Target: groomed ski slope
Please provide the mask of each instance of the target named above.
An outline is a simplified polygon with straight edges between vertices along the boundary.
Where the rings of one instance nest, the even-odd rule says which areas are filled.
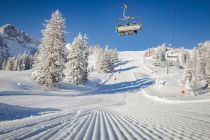
[[[47,111],[38,116],[33,116],[16,120],[6,121],[0,122],[0,139],[61,139],[78,140],[82,139],[89,140],[113,140],[117,139],[121,140],[144,139],[185,139],[194,140],[203,139],[210,140],[210,102],[190,102],[169,104],[171,103],[157,101],[147,97],[142,90],[153,85],[155,79],[151,78],[151,72],[146,66],[142,64],[142,57],[143,52],[121,52],[119,55],[120,61],[113,74],[102,77],[103,84],[99,85],[96,89],[89,92],[77,94],[72,91],[69,95],[64,91],[57,91],[51,95],[48,93],[40,93],[37,88],[35,93],[32,84],[30,90],[26,90],[23,95],[20,91],[15,93],[14,89],[9,95],[10,91],[5,92],[5,90],[0,92],[0,102],[2,103],[22,106],[32,108],[49,108],[56,109],[56,111]]]

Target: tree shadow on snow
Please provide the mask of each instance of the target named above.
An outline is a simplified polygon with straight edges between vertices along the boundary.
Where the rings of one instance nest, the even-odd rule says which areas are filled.
[[[110,94],[121,93],[126,92],[139,90],[141,88],[145,88],[150,86],[154,84],[155,82],[155,81],[148,78],[142,78],[144,79],[140,79],[133,81],[118,83],[105,85],[101,86],[98,92],[100,94]]]
[[[127,64],[128,63],[134,60],[129,60],[131,61],[119,61],[119,62],[115,64],[115,68],[116,67]]]
[[[114,73],[118,72],[122,72],[134,69],[138,68],[138,66],[131,66],[133,67],[129,67],[127,68],[114,70]]]
[[[14,120],[19,119],[20,119],[32,116],[36,116],[40,115],[45,112],[52,111],[59,111],[58,109],[48,108],[34,108],[26,107],[15,105],[11,105],[3,103],[0,103],[0,121]]]

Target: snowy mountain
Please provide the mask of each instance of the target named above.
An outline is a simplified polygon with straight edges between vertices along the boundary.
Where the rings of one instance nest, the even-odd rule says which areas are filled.
[[[36,52],[39,41],[31,37],[27,34],[19,29],[13,25],[9,24],[3,25],[5,26],[0,27],[0,45],[1,51],[3,50],[8,53],[9,53],[9,57],[10,56],[21,54],[26,51],[28,53],[32,54]]]

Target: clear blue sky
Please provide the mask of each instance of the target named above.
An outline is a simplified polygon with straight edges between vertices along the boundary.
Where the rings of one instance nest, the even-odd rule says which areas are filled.
[[[73,39],[79,32],[88,34],[89,40],[89,45],[97,44],[104,45],[108,44],[112,47],[122,51],[127,50],[143,50],[149,47],[151,47],[142,34],[135,36],[131,36],[121,37],[115,32],[115,28],[118,18],[121,18],[122,14],[122,3],[128,3],[129,7],[128,14],[135,16],[142,16],[142,21],[144,33],[149,41],[155,46],[165,42],[168,43],[172,43],[172,33],[174,9],[174,0],[100,0],[0,0],[0,26],[9,23],[15,25],[32,36],[39,39],[42,37],[41,30],[43,27],[44,20],[50,18],[51,13],[57,9],[60,10],[66,20],[66,29],[68,33],[66,36],[66,42],[71,42]],[[210,0],[176,0],[176,16],[175,39],[175,46],[180,47],[191,48],[197,45],[197,43],[210,39]]]

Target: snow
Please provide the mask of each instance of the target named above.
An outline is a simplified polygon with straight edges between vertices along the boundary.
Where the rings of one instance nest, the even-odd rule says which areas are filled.
[[[183,70],[178,71],[174,68],[169,69],[169,75],[166,74],[166,68],[157,68],[153,66],[151,58],[143,58],[144,52],[119,52],[119,60],[113,73],[109,74],[99,74],[96,72],[91,72],[89,76],[89,80],[87,84],[79,86],[74,86],[65,81],[61,82],[53,91],[43,91],[41,87],[30,79],[31,70],[18,72],[12,71],[0,71],[0,101],[1,105],[9,106],[12,111],[23,115],[17,118],[8,119],[13,115],[4,115],[5,119],[0,121],[0,139],[88,139],[99,140],[134,139],[210,139],[210,108],[209,93],[197,96],[182,96],[180,93],[180,85],[178,81],[182,76]],[[161,81],[160,83],[166,82],[163,86],[156,84],[156,80]],[[21,110],[30,110],[25,112]]]
[[[27,117],[39,115],[47,111],[49,112],[50,111],[59,111],[59,110],[47,108],[41,108],[43,109],[37,108],[23,107],[15,105],[10,105],[2,103],[0,103],[0,112],[1,116],[0,117],[0,121],[11,120],[13,120]]]

